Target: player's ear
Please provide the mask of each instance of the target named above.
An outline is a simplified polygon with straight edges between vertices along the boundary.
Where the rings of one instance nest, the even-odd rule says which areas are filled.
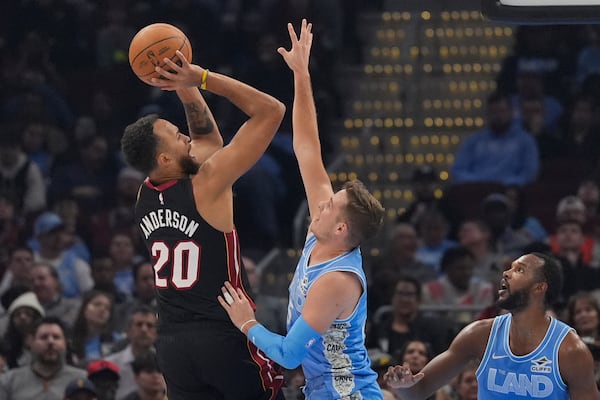
[[[542,282],[538,282],[536,285],[536,290],[539,290],[544,293],[547,291],[548,287],[548,286],[547,282],[543,281]]]

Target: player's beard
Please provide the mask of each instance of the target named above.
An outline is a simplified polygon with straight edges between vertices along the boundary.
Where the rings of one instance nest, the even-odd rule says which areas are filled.
[[[186,175],[195,175],[198,171],[200,167],[200,166],[192,157],[188,155],[189,156],[184,156],[179,159],[179,163],[182,170]]]
[[[498,299],[495,305],[501,308],[507,310],[511,312],[519,311],[525,308],[529,305],[529,292],[533,284],[532,284],[527,287],[509,293],[509,296],[504,299]]]

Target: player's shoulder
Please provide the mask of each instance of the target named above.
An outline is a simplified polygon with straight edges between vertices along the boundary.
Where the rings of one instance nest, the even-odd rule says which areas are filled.
[[[581,355],[589,353],[589,348],[576,332],[572,328],[566,335],[560,346],[559,350],[561,358],[564,357],[580,357]]]
[[[494,318],[489,318],[487,319],[477,320],[469,324],[462,329],[457,336],[457,339],[466,343],[473,345],[480,342],[486,342],[489,336],[494,322]]]

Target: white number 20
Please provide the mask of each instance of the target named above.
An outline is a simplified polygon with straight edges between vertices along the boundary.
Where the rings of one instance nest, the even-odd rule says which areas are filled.
[[[155,285],[159,288],[168,288],[168,278],[160,275],[161,270],[171,259],[172,263],[172,271],[170,279],[174,287],[178,289],[189,289],[199,280],[199,266],[201,250],[198,244],[192,241],[184,241],[177,243],[171,250],[165,242],[157,241],[152,244],[151,250],[151,254],[155,262],[153,266],[155,277]]]

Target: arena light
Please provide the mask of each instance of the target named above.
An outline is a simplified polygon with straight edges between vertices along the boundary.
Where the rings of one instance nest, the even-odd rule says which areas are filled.
[[[600,23],[600,0],[482,0],[481,5],[481,11],[484,17],[493,21],[516,24],[544,24],[548,25],[555,24],[581,24]]]

